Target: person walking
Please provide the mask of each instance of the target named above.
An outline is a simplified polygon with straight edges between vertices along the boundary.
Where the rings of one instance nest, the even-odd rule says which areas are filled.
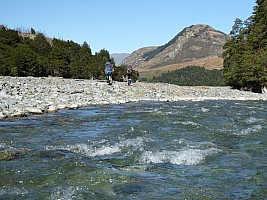
[[[111,85],[112,84],[112,80],[113,68],[111,63],[110,62],[106,62],[105,68],[105,72],[107,83]]]
[[[131,85],[132,81],[132,77],[133,69],[131,65],[128,65],[127,68],[127,75],[128,81],[128,85]]]

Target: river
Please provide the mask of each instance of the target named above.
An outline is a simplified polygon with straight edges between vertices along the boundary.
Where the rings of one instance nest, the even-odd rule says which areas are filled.
[[[35,115],[24,118],[7,119],[0,121],[0,151],[2,155],[0,162],[0,199],[119,199],[267,199],[267,101],[203,101],[199,102],[185,101],[179,102],[146,102],[115,105],[94,106],[75,110],[62,110],[53,114]]]

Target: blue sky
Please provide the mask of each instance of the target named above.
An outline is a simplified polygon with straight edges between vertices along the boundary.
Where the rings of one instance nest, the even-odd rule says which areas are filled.
[[[1,0],[0,24],[4,25],[12,29],[20,28],[29,30],[31,27],[38,31],[43,33],[48,37],[53,37],[65,40],[71,40],[77,43],[82,44],[85,40],[90,46],[93,53],[105,48],[111,53],[130,53],[142,47],[163,45],[170,40],[184,28],[196,24],[207,24],[218,30],[222,31],[229,34],[235,19],[238,18],[245,20],[252,15],[255,0],[150,0],[42,0],[38,1],[34,0]]]

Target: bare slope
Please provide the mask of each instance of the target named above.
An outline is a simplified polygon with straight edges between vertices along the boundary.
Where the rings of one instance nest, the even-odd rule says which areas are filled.
[[[229,37],[224,33],[215,29],[208,25],[199,24],[185,28],[166,44],[158,47],[148,47],[142,48],[134,52],[126,59],[122,63],[127,65],[131,65],[139,71],[141,75],[148,72],[153,73],[160,74],[160,73],[173,70],[192,65],[202,66],[208,69],[221,69],[223,66],[223,60],[221,57],[223,50],[223,46]]]

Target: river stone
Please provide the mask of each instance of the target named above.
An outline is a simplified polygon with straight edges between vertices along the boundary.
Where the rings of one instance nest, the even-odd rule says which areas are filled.
[[[75,109],[79,108],[78,104],[72,104],[67,108],[71,109]]]
[[[19,152],[14,150],[3,150],[5,151],[0,151],[0,161],[3,160],[7,161],[15,159],[19,154]]]
[[[5,116],[1,111],[0,114],[0,119],[2,119],[7,118],[6,114]]]
[[[21,110],[17,110],[17,111],[11,114],[11,117],[23,117],[27,116],[26,112]]]
[[[59,109],[65,109],[66,107],[66,105],[64,104],[58,104],[57,107]]]
[[[48,113],[52,113],[57,111],[57,109],[58,111],[57,106],[53,105],[50,105],[47,110]]]
[[[42,114],[43,112],[41,109],[36,107],[37,108],[33,107],[26,107],[25,110],[32,114]]]

